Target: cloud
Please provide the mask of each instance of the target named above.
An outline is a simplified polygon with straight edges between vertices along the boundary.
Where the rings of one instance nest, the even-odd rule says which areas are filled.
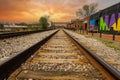
[[[32,13],[33,12],[37,12],[39,9],[39,12],[42,12],[44,16],[44,14],[50,15],[52,20],[56,20],[59,21],[63,20],[61,17],[62,17],[64,18],[64,21],[66,20],[65,19],[67,20],[66,21],[70,21],[70,18],[73,18],[74,15],[74,19],[76,15],[74,14],[76,14],[76,10],[80,8],[82,8],[80,7],[84,5],[84,4],[89,2],[89,0],[34,0],[36,1],[32,1],[33,7]],[[66,18],[63,17],[65,17],[68,16],[70,17]]]
[[[15,22],[19,21],[23,22],[21,21],[26,21],[27,19],[26,18],[27,16],[26,15],[30,8],[29,9],[30,0],[0,0],[0,19],[1,23],[3,21]]]
[[[29,8],[29,6],[30,0],[0,0],[0,10],[3,11],[22,11],[30,9]]]
[[[69,21],[77,16],[75,15],[76,11],[76,10],[80,8],[85,4],[90,3],[91,0],[0,0],[0,21],[4,21],[17,22],[27,22],[38,21],[39,18],[44,15],[50,15],[52,20],[55,21]]]

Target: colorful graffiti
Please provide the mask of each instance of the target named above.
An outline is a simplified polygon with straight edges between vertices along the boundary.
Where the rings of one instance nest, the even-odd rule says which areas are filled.
[[[93,19],[91,20],[90,21],[90,25],[92,29],[93,30],[95,26],[95,20]]]
[[[118,31],[120,31],[120,12],[118,15],[118,19],[116,24],[116,22],[112,25],[113,29],[113,30]]]
[[[109,20],[109,16],[105,16],[105,18],[101,17],[100,18],[100,30],[108,31],[109,30],[112,28],[114,31],[120,31],[120,13],[118,13],[118,18],[116,22],[116,19],[115,14],[112,14],[110,19],[110,23]]]
[[[107,18],[106,16],[104,21],[103,17],[100,17],[100,30],[109,30],[107,23],[108,24],[106,21],[107,21],[106,17]]]

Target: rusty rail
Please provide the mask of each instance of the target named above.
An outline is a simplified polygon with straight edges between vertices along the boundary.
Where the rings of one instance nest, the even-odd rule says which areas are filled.
[[[7,60],[4,61],[0,63],[0,80],[3,80],[8,78],[11,73],[15,71],[18,67],[20,67],[22,63],[23,63],[35,52],[46,42],[55,34],[59,31],[57,29],[57,31],[45,38],[39,42],[30,47],[23,51],[15,55],[14,55]]]
[[[20,32],[8,33],[0,34],[0,39],[2,39],[14,37],[25,35],[36,33],[40,32],[49,31],[47,30],[38,30],[36,31],[32,31]]]
[[[90,50],[86,47],[79,41],[78,42],[78,38],[77,40],[74,36],[72,36],[68,33],[65,31],[64,32],[71,38],[81,47],[88,53],[89,53],[89,55],[93,57],[106,71],[116,80],[120,80],[120,72],[109,64],[95,53],[94,52]]]

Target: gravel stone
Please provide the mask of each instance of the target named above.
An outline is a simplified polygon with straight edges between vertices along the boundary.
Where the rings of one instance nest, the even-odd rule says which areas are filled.
[[[37,33],[32,34],[28,35],[15,37],[6,39],[0,40],[0,62],[6,59],[5,57],[9,57],[8,58],[12,55],[16,54],[23,51],[24,50],[38,42],[51,34],[57,30],[50,30],[52,31],[48,31]]]
[[[92,50],[93,49],[95,49],[95,53],[97,54],[106,61],[119,71],[120,71],[120,66],[119,68],[120,64],[120,51],[119,50],[115,50],[114,48],[107,47],[106,45],[99,41],[93,38],[87,38],[83,35],[81,35],[72,31],[66,30],[64,31],[66,31],[77,39],[82,43],[86,45],[88,45],[86,46]]]

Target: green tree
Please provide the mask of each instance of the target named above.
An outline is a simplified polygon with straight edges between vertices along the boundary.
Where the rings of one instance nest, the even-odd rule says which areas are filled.
[[[89,16],[93,14],[97,11],[97,8],[98,4],[96,3],[90,3],[92,4],[87,5],[89,4],[84,5],[82,8],[78,9],[78,12],[77,10],[76,15],[80,18],[84,18]]]
[[[48,25],[49,25],[48,22],[47,18],[45,17],[41,17],[39,20],[40,25],[42,28],[43,29],[47,29]]]

